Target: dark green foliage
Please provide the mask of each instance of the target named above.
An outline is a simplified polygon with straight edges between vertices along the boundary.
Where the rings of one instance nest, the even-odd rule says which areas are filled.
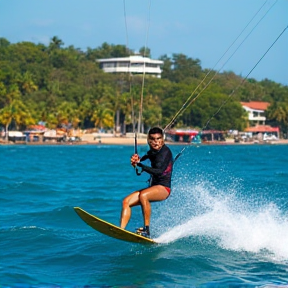
[[[128,126],[131,131],[133,122],[137,125],[143,81],[142,76],[130,76],[126,74],[107,74],[100,70],[96,60],[100,58],[121,57],[132,55],[132,51],[123,45],[112,45],[105,43],[96,49],[88,48],[85,52],[72,46],[65,48],[62,40],[54,36],[48,46],[26,42],[11,44],[6,38],[0,38],[0,113],[0,121],[2,116],[2,125],[6,126],[11,111],[7,108],[16,104],[26,111],[17,115],[13,109],[13,117],[19,119],[17,125],[24,127],[32,122],[46,121],[50,127],[68,122],[72,123],[75,127],[88,128],[96,126],[100,128],[114,128],[117,114],[123,132]],[[185,109],[177,118],[173,125],[177,127],[193,127],[224,130],[233,129],[243,130],[247,122],[240,101],[266,101],[272,103],[267,112],[267,117],[271,124],[280,126],[282,130],[287,130],[288,109],[288,87],[267,79],[259,82],[252,78],[248,79],[241,85],[243,78],[230,71],[217,74],[216,71],[210,71],[209,76],[204,79],[209,70],[202,69],[200,60],[191,58],[181,54],[173,54],[171,58],[166,55],[160,57],[164,62],[162,75],[161,79],[146,76],[143,95],[143,120],[145,128],[155,125],[166,126],[188,99]],[[151,58],[151,52],[149,48],[140,47],[139,53]]]

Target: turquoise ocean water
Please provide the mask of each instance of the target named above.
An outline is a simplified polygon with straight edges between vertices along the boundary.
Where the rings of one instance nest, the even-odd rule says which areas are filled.
[[[161,245],[147,246],[124,242],[102,235],[84,223],[73,210],[73,206],[78,206],[99,217],[118,225],[122,198],[135,189],[146,186],[147,175],[136,176],[129,162],[134,147],[93,145],[73,146],[15,146],[0,146],[0,287],[288,287],[288,145],[206,146],[188,146],[175,164],[171,196],[168,200],[153,204],[151,229],[152,235]],[[141,211],[137,206],[133,211],[132,218],[127,228],[132,231],[142,225]],[[182,146],[170,146],[174,155],[181,150]],[[147,146],[140,146],[140,154],[144,154]]]

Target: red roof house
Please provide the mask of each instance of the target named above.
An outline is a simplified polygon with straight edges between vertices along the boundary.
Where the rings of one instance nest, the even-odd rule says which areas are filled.
[[[253,101],[249,102],[241,102],[242,107],[245,109],[248,114],[248,117],[250,124],[255,125],[265,125],[266,118],[265,115],[265,109],[266,111],[270,104],[271,103],[265,102],[256,101]]]
[[[263,110],[263,111],[267,110],[267,109],[270,105],[270,103],[268,102],[252,101],[250,102],[241,102],[241,105],[254,110]]]

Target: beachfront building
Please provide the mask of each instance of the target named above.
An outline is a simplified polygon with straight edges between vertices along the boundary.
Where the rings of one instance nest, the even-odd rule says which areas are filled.
[[[272,127],[268,125],[257,125],[253,127],[249,127],[245,129],[245,132],[251,133],[251,136],[252,138],[257,136],[257,139],[261,141],[276,140],[278,140],[280,135],[280,131],[279,127]]]
[[[199,131],[198,130],[182,129],[170,129],[172,130],[166,131],[165,136],[166,136],[166,140],[174,142],[184,142],[191,143],[192,139],[197,135],[198,135]]]
[[[265,125],[266,118],[265,115],[265,109],[266,111],[270,104],[271,103],[265,102],[256,101],[253,101],[249,102],[241,102],[242,107],[248,112],[249,127],[250,126],[261,125]]]
[[[121,73],[140,74],[144,73],[161,79],[161,71],[162,73],[161,66],[165,63],[160,60],[153,60],[149,58],[138,55],[133,56],[118,58],[112,58],[100,59],[96,60],[100,63],[100,68],[107,73]]]
[[[199,131],[194,129],[172,129],[170,130],[165,132],[166,140],[174,142],[179,142],[196,143],[200,143],[220,141],[225,141],[225,133],[224,131],[212,130],[204,130],[199,133]]]
[[[269,102],[252,101],[250,102],[241,102],[242,107],[248,112],[249,125],[241,135],[239,135],[245,142],[249,142],[257,140],[257,141],[261,141],[278,140],[280,135],[279,134],[279,127],[272,127],[268,125],[265,125],[266,118],[265,113],[270,104]]]

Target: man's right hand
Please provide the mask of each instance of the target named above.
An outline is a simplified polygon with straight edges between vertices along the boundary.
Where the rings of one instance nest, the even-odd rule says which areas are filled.
[[[135,155],[132,155],[131,159],[130,162],[131,160],[131,164],[134,168],[140,161],[140,158],[138,154],[133,154]]]

